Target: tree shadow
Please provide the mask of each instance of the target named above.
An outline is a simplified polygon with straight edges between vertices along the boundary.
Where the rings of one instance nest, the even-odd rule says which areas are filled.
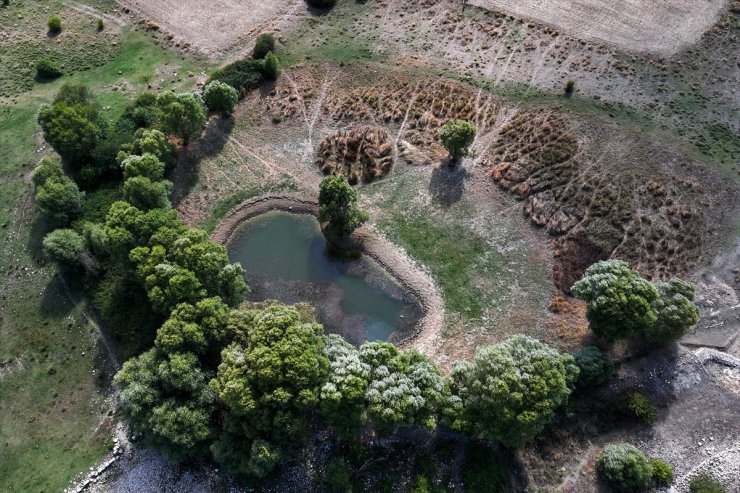
[[[450,166],[443,164],[433,169],[429,187],[429,191],[433,202],[440,205],[445,208],[449,207],[459,201],[462,197],[464,189],[464,182],[469,177],[469,173],[462,165]]]
[[[46,235],[55,229],[55,226],[48,221],[42,214],[37,214],[31,225],[26,245],[29,254],[35,265],[42,265],[46,263],[46,260],[43,254],[43,240]]]
[[[179,150],[177,164],[170,177],[174,185],[172,196],[172,202],[174,207],[178,206],[180,202],[198,182],[199,174],[199,164],[202,159],[218,154],[224,147],[235,124],[233,117],[225,117],[217,116],[211,119],[200,139]]]
[[[39,309],[41,316],[45,318],[61,318],[69,314],[74,308],[76,304],[67,293],[62,275],[57,272],[52,278],[46,286],[44,290]]]

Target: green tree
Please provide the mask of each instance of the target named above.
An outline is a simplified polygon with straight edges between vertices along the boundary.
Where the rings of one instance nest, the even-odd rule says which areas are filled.
[[[213,433],[211,417],[215,407],[215,395],[208,385],[208,375],[200,367],[196,356],[189,353],[178,353],[166,354],[156,349],[152,349],[126,362],[114,379],[114,383],[120,390],[120,407],[123,417],[127,419],[135,430],[142,432],[147,442],[176,460],[199,454],[204,451]]]
[[[599,472],[614,490],[625,493],[631,493],[646,490],[650,483],[653,473],[652,468],[644,454],[635,447],[627,443],[616,443],[605,446],[597,461],[597,467]]]
[[[497,441],[508,447],[521,447],[539,433],[554,415],[556,409],[567,401],[578,372],[572,356],[559,354],[556,350],[524,335],[516,335],[499,344],[481,349],[472,363],[457,363],[453,371],[453,390],[461,399],[463,407],[463,427],[483,437]]]
[[[699,319],[699,311],[694,302],[694,285],[679,279],[674,278],[667,282],[660,282],[656,284],[658,296],[653,305],[657,318],[654,324],[646,330],[646,335],[652,340],[662,342],[672,341],[680,339],[690,327],[696,324]]]
[[[365,398],[371,376],[371,366],[361,361],[359,350],[338,335],[327,335],[325,345],[325,352],[330,362],[330,368],[327,380],[321,388],[320,397],[320,405],[322,414],[334,427],[341,434],[347,436],[356,436],[362,428],[367,420]]]
[[[42,106],[38,115],[38,121],[43,131],[45,139],[64,160],[72,162],[80,160],[89,160],[101,136],[101,128],[95,121],[91,120],[88,109],[80,106],[69,106],[63,103],[58,103],[51,106]]]
[[[44,180],[42,184],[37,187],[35,196],[38,207],[44,215],[55,223],[65,225],[78,216],[81,210],[84,197],[84,193],[80,191],[75,182],[62,173],[61,175],[45,175],[45,173],[55,173],[50,166],[43,165],[37,174],[32,178],[35,182]]]
[[[398,427],[425,426],[431,428],[436,427],[436,418],[439,411],[448,406],[449,390],[438,370],[429,359],[414,350],[401,352],[392,344],[384,342],[372,342],[363,344],[360,348],[360,360],[371,367],[371,377],[366,396],[368,416],[380,431],[389,431]]]
[[[152,209],[148,211],[143,211],[125,201],[117,201],[110,208],[106,217],[105,232],[108,239],[108,248],[112,254],[121,260],[128,261],[130,251],[139,246],[151,244],[151,240],[155,233],[160,232],[160,236],[165,232],[169,232],[170,236],[176,237],[184,233],[188,229],[178,217],[176,211],[172,209]]]
[[[270,51],[266,56],[264,60],[264,71],[265,77],[269,80],[277,80],[279,75],[280,68],[279,67],[279,60],[275,54]]]
[[[43,241],[43,250],[45,255],[51,260],[63,266],[69,266],[71,267],[80,265],[80,256],[85,252],[86,248],[85,239],[75,231],[70,229],[57,229],[46,235]]]
[[[123,160],[122,164],[123,174],[125,179],[141,176],[153,181],[160,180],[164,177],[165,165],[154,154],[148,153],[141,155],[132,155]]]
[[[206,85],[204,90],[203,97],[206,105],[210,111],[219,113],[223,116],[227,116],[233,113],[236,104],[239,98],[239,94],[236,89],[225,83],[215,80]]]
[[[64,73],[60,65],[55,61],[48,59],[44,58],[39,60],[36,64],[36,76],[38,80],[42,81],[55,79],[61,77]]]
[[[186,146],[194,139],[199,137],[202,133],[207,121],[207,113],[206,108],[200,96],[192,93],[176,94],[172,92],[164,92],[157,97],[157,106],[161,113],[160,117],[162,126],[165,132],[172,134],[181,139]]]
[[[157,208],[162,209],[166,209],[172,207],[168,197],[172,191],[173,184],[166,180],[153,181],[145,176],[134,176],[124,181],[123,191],[124,199],[138,208],[144,210],[148,210]]]
[[[216,378],[210,383],[238,425],[232,432],[232,438],[226,437],[215,445],[214,456],[223,460],[228,460],[229,441],[234,441],[233,434],[252,442],[248,462],[230,463],[230,468],[244,474],[255,474],[255,465],[260,463],[259,474],[268,473],[267,465],[275,463],[261,455],[273,457],[277,451],[272,447],[295,442],[304,436],[306,415],[319,401],[320,388],[328,373],[330,363],[324,352],[323,328],[317,324],[303,319],[297,309],[281,305],[273,305],[252,313],[252,325],[248,331],[246,344],[232,344],[223,351]],[[268,440],[273,444],[266,449],[257,440]]]
[[[137,152],[142,155],[151,154],[164,163],[168,167],[174,165],[175,155],[175,148],[167,139],[166,135],[159,130],[153,129],[140,128],[136,131],[134,145]]]
[[[452,159],[456,161],[468,154],[468,149],[475,139],[476,133],[476,127],[472,122],[465,120],[451,120],[444,125],[441,129],[439,135],[442,144],[448,151]]]
[[[319,202],[319,221],[326,224],[325,230],[330,234],[341,236],[348,235],[363,224],[369,219],[369,215],[357,206],[358,193],[347,181],[346,176],[341,175],[337,176],[328,176],[323,179],[320,185]]]
[[[253,51],[253,57],[256,59],[263,59],[269,53],[275,51],[275,41],[274,37],[272,33],[262,33],[257,37]]]
[[[230,308],[218,297],[212,297],[201,300],[194,304],[184,303],[178,304],[168,319],[157,332],[155,345],[167,354],[187,352],[199,355],[205,355],[214,361],[229,340],[230,336],[228,325],[230,314]]]
[[[673,469],[671,465],[662,460],[657,458],[652,458],[649,462],[653,472],[652,476],[657,485],[663,487],[668,487],[673,483],[674,475]]]
[[[574,360],[576,365],[580,370],[577,382],[578,386],[583,387],[592,387],[601,385],[609,379],[614,373],[614,366],[609,357],[595,346],[586,346],[574,354]]]
[[[60,179],[66,176],[62,166],[58,159],[50,157],[46,157],[41,159],[34,169],[31,174],[31,180],[35,187],[43,186],[49,179]]]
[[[608,260],[596,263],[587,269],[582,279],[574,284],[571,290],[574,295],[588,303],[587,317],[594,332],[610,341],[629,338],[635,335],[645,333],[657,320],[654,304],[658,298],[658,291],[652,283],[644,279],[625,262],[618,260]]]

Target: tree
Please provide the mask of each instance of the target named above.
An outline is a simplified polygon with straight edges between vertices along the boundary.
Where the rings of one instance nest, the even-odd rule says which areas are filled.
[[[516,335],[499,344],[481,349],[472,363],[457,363],[453,371],[453,390],[462,401],[463,411],[462,426],[477,434],[499,442],[508,447],[521,447],[541,431],[554,415],[555,410],[567,401],[579,372],[571,355],[564,355],[536,340],[523,335]]]
[[[51,260],[63,266],[71,267],[80,265],[80,256],[86,249],[86,244],[83,237],[73,230],[69,229],[57,229],[46,235],[42,243],[44,254]]]
[[[168,319],[157,332],[155,345],[167,354],[187,352],[199,355],[205,355],[212,360],[216,358],[229,340],[228,324],[230,315],[230,308],[218,297],[212,297],[201,300],[194,304],[184,303],[179,303],[171,313]]]
[[[436,417],[439,411],[448,406],[449,390],[437,369],[430,360],[415,350],[400,352],[394,345],[384,342],[364,343],[360,348],[360,360],[371,367],[371,379],[366,395],[368,416],[381,431],[392,430],[399,426],[407,427],[416,426],[436,427]]]
[[[653,306],[658,297],[658,292],[652,283],[644,279],[625,262],[618,260],[609,260],[596,263],[587,269],[582,279],[574,284],[571,290],[574,295],[588,303],[587,317],[593,332],[611,341],[629,338],[635,335],[644,333],[656,322],[657,317]]]
[[[166,354],[156,349],[152,349],[126,362],[114,379],[114,383],[120,390],[121,413],[131,424],[134,429],[141,432],[147,442],[176,460],[197,454],[205,449],[208,439],[213,435],[211,417],[214,410],[215,396],[207,383],[207,374],[199,367],[197,356],[187,353]]]
[[[277,80],[279,73],[279,61],[277,57],[273,52],[269,52],[266,56],[264,60],[264,71],[265,77],[269,80]]]
[[[46,105],[41,108],[38,115],[38,121],[44,133],[44,138],[64,160],[72,162],[89,160],[101,136],[101,129],[97,122],[92,119],[91,109],[80,105],[70,106],[63,103],[57,103],[51,106]]]
[[[236,104],[239,98],[239,94],[231,85],[215,80],[206,85],[204,90],[203,97],[206,105],[210,111],[219,113],[223,116],[227,116],[233,113]]]
[[[153,155],[168,167],[174,164],[175,156],[175,148],[167,139],[166,135],[160,131],[155,129],[140,128],[136,131],[135,136],[134,146],[137,152],[142,155],[149,154]]]
[[[192,93],[177,94],[170,92],[166,92],[159,95],[157,99],[157,106],[161,112],[161,123],[165,131],[174,135],[181,139],[184,145],[188,145],[191,140],[200,136],[207,121],[207,112],[204,104],[200,96]]]
[[[243,474],[267,474],[269,468],[274,467],[279,451],[275,448],[282,444],[294,443],[304,435],[306,414],[318,404],[320,388],[329,371],[329,361],[324,352],[323,328],[317,324],[303,319],[297,309],[281,305],[273,305],[252,313],[252,325],[245,345],[234,343],[223,351],[216,378],[210,383],[234,420],[231,432],[215,445],[214,457],[228,462],[231,468]],[[249,460],[236,463],[228,452],[233,441],[251,441]],[[270,440],[270,446],[260,441]]]
[[[136,155],[132,155],[123,160],[122,164],[123,174],[126,179],[138,176],[144,177],[154,181],[163,179],[165,169],[165,165],[154,154],[146,153],[142,156]]]
[[[256,59],[263,59],[269,53],[275,51],[275,41],[274,37],[272,33],[263,33],[258,36],[256,40],[255,45],[253,52],[253,57]]]
[[[605,446],[597,461],[597,467],[599,472],[614,490],[625,493],[631,493],[646,490],[650,483],[653,471],[645,455],[635,447],[627,443],[615,443]]]
[[[646,330],[646,334],[649,339],[660,342],[674,341],[680,339],[690,327],[696,324],[699,319],[699,311],[694,302],[694,286],[690,283],[674,278],[667,282],[660,282],[656,284],[658,296],[653,305],[657,318],[654,324]]]
[[[614,373],[614,366],[609,357],[595,346],[586,346],[574,354],[574,361],[576,365],[580,370],[577,382],[579,387],[592,387],[601,385],[609,379]]]
[[[152,209],[148,211],[143,211],[125,201],[117,201],[110,208],[106,217],[105,232],[108,239],[108,248],[112,254],[122,260],[128,261],[131,250],[139,246],[148,245],[156,232],[169,232],[171,236],[177,236],[185,232],[187,228],[178,217],[176,211],[172,209]]]
[[[370,365],[361,361],[359,350],[338,335],[327,335],[325,345],[325,353],[329,359],[330,368],[327,380],[321,388],[320,397],[320,404],[322,415],[342,434],[346,436],[356,435],[362,428],[366,421],[365,397],[371,376],[371,369]]]
[[[319,221],[326,224],[325,230],[329,233],[341,236],[346,236],[359,227],[369,219],[369,215],[357,206],[358,196],[356,191],[347,181],[346,176],[340,175],[338,176],[328,176],[323,179],[320,185],[319,202]]]
[[[442,127],[439,134],[442,144],[448,151],[454,162],[468,154],[468,149],[475,139],[476,133],[476,127],[472,122],[465,120],[451,120]]]
[[[124,199],[138,208],[144,210],[148,210],[157,208],[162,209],[166,209],[172,207],[168,197],[172,191],[173,184],[166,180],[154,181],[144,176],[134,176],[127,179],[124,183],[123,191]]]
[[[59,161],[51,158],[43,158],[31,174],[32,181],[36,187],[36,201],[39,208],[46,217],[59,224],[66,225],[80,213],[84,197],[84,193],[80,191],[76,183],[66,176]]]

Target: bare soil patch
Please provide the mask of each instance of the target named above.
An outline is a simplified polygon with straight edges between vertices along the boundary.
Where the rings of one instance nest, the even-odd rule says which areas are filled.
[[[304,3],[299,0],[280,0],[267,2],[259,0],[216,0],[205,2],[185,0],[119,0],[118,4],[139,12],[141,16],[152,22],[151,27],[164,30],[196,48],[207,55],[216,56],[225,50],[246,39],[252,39],[271,22],[290,12],[296,6]]]
[[[670,55],[694,43],[715,23],[727,4],[726,0],[701,0],[688,2],[681,0],[625,0],[617,2],[606,0],[528,0],[512,2],[507,0],[470,0],[471,5],[501,10],[521,18],[533,20],[543,24],[552,25],[577,38],[605,42],[628,51],[655,53],[665,55]]]

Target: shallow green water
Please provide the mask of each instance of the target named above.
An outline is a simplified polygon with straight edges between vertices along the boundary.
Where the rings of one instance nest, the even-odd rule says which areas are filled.
[[[393,340],[400,337],[415,324],[420,315],[419,309],[381,267],[366,257],[354,260],[345,260],[330,256],[318,223],[313,216],[273,212],[246,222],[229,243],[228,248],[230,260],[241,263],[247,273],[247,281],[252,289],[247,298],[254,301],[274,299],[287,303],[308,302],[315,306],[318,321],[324,325],[327,332],[340,334],[353,343],[359,344],[367,340]]]

